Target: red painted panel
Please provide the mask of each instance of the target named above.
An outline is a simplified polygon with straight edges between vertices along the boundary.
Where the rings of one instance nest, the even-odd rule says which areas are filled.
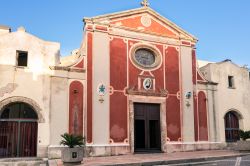
[[[128,138],[127,131],[128,131],[127,126],[128,121],[127,116],[127,98],[123,93],[119,93],[115,92],[114,94],[110,96],[110,137],[115,143],[120,142],[124,142],[125,139]]]
[[[181,129],[180,112],[180,100],[176,99],[178,98],[174,96],[169,96],[166,101],[166,112],[167,130],[167,137],[170,138],[170,141],[178,141],[179,138],[181,138]]]
[[[107,28],[107,27],[97,25],[95,28],[98,30],[105,31],[109,30]]]
[[[110,43],[110,83],[112,87],[116,90],[123,90],[127,85],[127,44],[120,38],[114,38]],[[110,96],[110,137],[115,143],[120,142],[124,142],[124,141],[127,137],[127,97],[122,93],[116,93],[116,92]]]
[[[182,41],[182,44],[185,45],[190,46],[191,44],[191,43],[186,41]]]
[[[144,31],[147,32],[152,32],[157,34],[164,35],[171,37],[178,38],[178,36],[171,31],[168,27],[163,25],[156,21],[157,20],[152,19],[151,21],[151,25],[148,27],[144,27]],[[113,24],[117,24],[117,23],[124,27],[126,27],[138,30],[139,27],[143,27],[142,23],[141,22],[141,16],[136,16],[138,17],[125,18],[122,20],[119,19],[118,21],[115,20],[110,23]]]
[[[73,67],[81,68],[84,68],[84,59],[83,59],[78,63]]]
[[[198,107],[199,115],[198,119],[199,117],[198,123],[199,121],[199,141],[208,141],[208,134],[207,117],[207,107],[206,103],[207,101],[206,96],[204,92],[199,92],[198,95]]]
[[[115,90],[123,90],[127,85],[127,46],[123,39],[119,38],[114,38],[110,43],[110,81],[111,87],[112,85]]]
[[[165,60],[166,68],[166,88],[170,94],[176,94],[179,90],[180,83],[179,82],[179,58],[178,51],[173,47],[168,47],[166,51],[166,56]]]
[[[160,68],[154,71],[152,71],[152,75],[153,74],[155,78],[155,82],[156,84],[155,86],[156,90],[164,89],[164,73],[163,69],[164,71],[163,64],[165,62],[163,62]],[[161,53],[162,56],[163,54],[163,46],[161,45],[156,45],[156,46],[159,50]],[[163,57],[162,58],[163,60]]]
[[[141,70],[140,70],[134,66],[130,60],[129,61],[129,71],[128,69],[129,77],[129,86],[130,88],[133,87],[136,89],[138,89],[138,76],[141,72]],[[137,41],[133,41],[129,40],[129,51],[133,45],[134,44],[138,43]]]
[[[88,25],[87,28],[89,30],[93,30],[93,26],[92,25]]]
[[[197,79],[201,81],[207,81],[205,80],[201,77],[200,73],[197,72]]]
[[[87,52],[87,141],[88,143],[92,143],[92,79],[93,75],[92,70],[93,66],[92,61],[92,51],[93,37],[92,33],[88,33]]]
[[[198,141],[198,124],[199,126],[198,121],[198,115],[197,100],[197,96],[194,96],[194,125],[195,137],[195,141]]]
[[[83,137],[83,85],[81,82],[77,81],[73,81],[70,85],[69,90],[69,133],[71,134],[82,135]]]
[[[193,80],[193,84],[196,85],[196,80],[197,82],[196,77],[197,72],[196,63],[196,54],[195,50],[192,50],[192,70]]]

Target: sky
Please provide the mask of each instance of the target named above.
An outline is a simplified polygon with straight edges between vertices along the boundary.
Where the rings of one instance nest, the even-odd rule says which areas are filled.
[[[218,62],[226,59],[230,59],[234,62],[240,65],[250,65],[250,0],[149,0],[150,7],[160,14],[176,24],[199,39],[197,46],[197,55],[199,59],[215,62]],[[61,52],[62,56],[70,54],[71,50],[79,48],[83,35],[83,25],[82,18],[89,17],[132,9],[140,7],[141,0],[21,0],[2,0],[0,6],[0,25],[5,25],[11,27],[14,32],[19,26],[24,26],[26,31],[42,39],[61,43]]]

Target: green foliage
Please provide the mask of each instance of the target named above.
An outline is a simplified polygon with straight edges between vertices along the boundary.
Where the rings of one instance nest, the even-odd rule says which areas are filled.
[[[79,146],[80,147],[85,146],[85,138],[79,135],[77,135],[65,133],[66,134],[61,135],[62,139],[63,138],[61,142],[59,143],[65,146],[68,146],[69,148],[73,148],[77,146]]]
[[[244,140],[245,142],[245,140],[250,138],[250,131],[246,131],[240,130],[239,135],[240,133],[240,139],[241,137],[243,141]]]

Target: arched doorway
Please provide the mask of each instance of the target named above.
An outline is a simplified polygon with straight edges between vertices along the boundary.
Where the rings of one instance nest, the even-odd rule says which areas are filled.
[[[225,132],[226,142],[234,142],[240,139],[239,134],[239,119],[236,112],[232,111],[228,112],[225,116]]]
[[[11,103],[5,106],[0,112],[0,158],[5,157],[32,157],[36,156],[37,150],[37,145],[38,117],[36,113],[33,108],[29,105],[25,103],[21,102],[14,102],[16,103]]]

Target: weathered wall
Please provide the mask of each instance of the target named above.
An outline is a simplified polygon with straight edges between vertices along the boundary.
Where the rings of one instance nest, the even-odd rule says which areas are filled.
[[[25,32],[24,28],[20,28],[17,32],[0,34],[0,106],[7,102],[5,101],[25,102],[33,106],[33,104],[38,108],[37,112],[39,117],[38,124],[38,156],[46,156],[48,146],[58,146],[61,139],[60,135],[66,132],[69,132],[69,101],[70,83],[75,80],[80,80],[83,85],[85,84],[84,80],[85,76],[84,72],[74,72],[66,70],[62,67],[58,70],[53,70],[49,67],[59,65],[59,49],[60,45],[56,43],[44,41],[36,37]],[[27,67],[22,67],[16,66],[16,51],[28,51],[28,63]],[[84,114],[83,109],[85,109],[84,100],[86,100],[83,90],[80,95],[82,96],[81,102],[82,106],[81,111]],[[85,134],[83,127],[84,115],[81,114],[81,133]],[[84,66],[80,65],[81,70]]]
[[[0,102],[13,97],[20,97],[20,102],[23,102],[22,98],[26,98],[30,99],[36,103],[41,109],[41,118],[44,120],[39,122],[38,127],[38,156],[41,153],[46,153],[45,149],[50,143],[50,98],[51,94],[50,87],[50,74],[49,65],[54,65],[58,63],[59,51],[59,43],[46,42],[39,39],[25,32],[24,29],[19,29],[17,32],[1,34],[0,37],[0,86],[1,91],[0,96]],[[28,67],[16,67],[16,50],[23,51],[28,51]]]
[[[224,117],[227,112],[232,111],[236,111],[239,115],[243,117],[243,119],[240,119],[240,128],[244,130],[250,130],[250,125],[249,121],[250,113],[249,109],[250,107],[250,93],[249,86],[250,88],[249,74],[248,70],[244,68],[238,66],[229,61],[218,63],[212,63],[205,66],[200,69],[204,73],[205,77],[214,82],[218,82],[218,103],[217,101],[218,107],[218,119],[219,123],[217,127],[219,128],[218,133],[220,133],[219,140],[223,142],[225,141],[225,134]],[[234,76],[234,80],[235,88],[228,88],[228,76]]]

